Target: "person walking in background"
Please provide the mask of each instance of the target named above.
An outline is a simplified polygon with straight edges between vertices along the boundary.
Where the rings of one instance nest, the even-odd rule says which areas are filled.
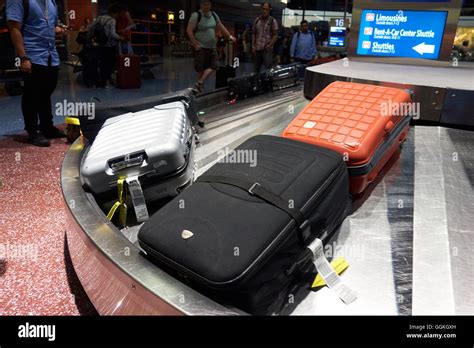
[[[298,62],[306,65],[312,61],[316,56],[317,52],[316,47],[316,42],[314,34],[311,30],[310,32],[308,22],[309,21],[303,20],[300,25],[300,31],[294,34],[291,45],[290,52],[291,62]]]
[[[89,36],[99,45],[99,66],[101,82],[101,86],[107,88],[113,88],[115,85],[112,80],[111,76],[115,69],[117,54],[117,48],[120,41],[126,41],[124,37],[120,36],[116,31],[116,20],[118,17],[120,9],[117,5],[113,5],[108,8],[108,15],[99,16],[92,24],[89,31]]]
[[[255,63],[255,72],[259,73],[262,65],[264,65],[265,69],[270,69],[273,62],[273,48],[278,38],[278,24],[276,19],[270,15],[271,5],[268,1],[262,4],[262,15],[256,18],[253,25],[253,40],[252,51],[254,55]]]
[[[119,5],[119,12],[116,23],[116,32],[125,39],[120,42],[121,54],[133,54],[133,49],[131,43],[131,32],[135,25],[131,17],[130,13],[125,5]]]
[[[211,1],[207,0],[201,1],[200,10],[191,15],[187,28],[187,33],[193,48],[194,58],[194,65],[195,69],[198,74],[198,78],[195,87],[198,92],[203,92],[204,88],[204,84],[207,79],[215,73],[218,67],[218,56],[216,48],[217,41],[216,36],[216,30],[220,31],[224,36],[233,42],[236,42],[236,40],[225,27],[216,13],[211,10]]]
[[[90,44],[88,41],[88,36],[89,28],[91,24],[91,22],[90,18],[85,18],[83,24],[80,28],[77,35],[76,40],[76,42],[79,46],[75,49],[77,50],[74,51],[79,52],[86,46]]]
[[[29,1],[28,16],[25,16],[25,9],[22,0],[6,0],[6,14],[11,38],[17,55],[21,62],[20,69],[23,74],[24,86],[24,92],[22,98],[22,111],[26,130],[29,136],[28,142],[36,146],[45,147],[51,146],[49,139],[66,137],[63,132],[54,127],[51,100],[51,96],[56,88],[58,79],[58,73],[60,61],[55,42],[56,34],[65,34],[65,29],[58,25],[58,10],[54,0]]]

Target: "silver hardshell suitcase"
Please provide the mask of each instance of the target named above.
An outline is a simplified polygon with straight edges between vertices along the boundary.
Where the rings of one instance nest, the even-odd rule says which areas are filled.
[[[101,128],[94,142],[85,153],[81,167],[81,176],[84,187],[96,195],[109,194],[115,194],[118,178],[138,177],[143,190],[145,201],[149,202],[177,195],[181,190],[192,182],[195,170],[194,159],[195,138],[186,111],[186,106],[181,102],[173,102],[135,113],[129,113],[108,119]]]

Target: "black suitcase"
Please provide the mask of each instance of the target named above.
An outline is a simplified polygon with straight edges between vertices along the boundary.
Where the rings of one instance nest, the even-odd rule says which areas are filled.
[[[84,117],[80,119],[81,130],[85,138],[87,138],[91,144],[97,135],[102,126],[107,119],[130,112],[137,112],[143,110],[152,108],[155,106],[170,103],[177,101],[183,101],[187,106],[187,113],[192,125],[192,126],[203,125],[199,120],[196,108],[194,94],[192,89],[190,88],[184,90],[156,96],[146,97],[131,100],[127,100],[123,102],[115,102],[105,103],[97,102],[95,112],[95,116],[91,119]]]
[[[308,246],[316,237],[324,241],[332,234],[346,217],[350,204],[348,174],[342,156],[334,151],[278,137],[260,135],[248,140],[210,169],[189,188],[154,215],[139,231],[138,240],[143,250],[163,268],[205,294],[221,302],[235,306],[251,314],[267,314],[278,313],[288,301],[289,296],[305,274],[316,272]]]
[[[240,100],[255,96],[259,94],[259,75],[255,73],[251,74],[243,77],[233,78],[229,80],[229,89],[228,100]]]
[[[236,76],[236,69],[233,65],[233,58],[231,55],[231,47],[232,43],[231,42],[227,43],[227,53],[226,57],[227,63],[225,66],[220,66],[216,72],[216,83],[215,87],[216,89],[225,87],[229,86],[229,79],[235,78]]]
[[[216,89],[220,88],[227,87],[229,84],[228,80],[236,77],[236,69],[229,65],[225,65],[227,66],[219,67],[216,73]]]
[[[270,70],[270,78],[273,91],[289,88],[296,86],[300,83],[300,73],[301,69],[305,69],[303,65],[299,63],[294,63],[289,65],[283,66],[278,66]]]
[[[268,72],[263,72],[258,74],[254,73],[246,76],[235,78],[229,80],[229,89],[228,100],[240,100],[245,99],[263,94],[271,90],[271,85],[268,76]]]

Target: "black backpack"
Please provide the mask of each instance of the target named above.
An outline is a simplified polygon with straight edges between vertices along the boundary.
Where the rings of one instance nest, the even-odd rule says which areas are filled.
[[[6,7],[6,3],[2,8],[0,12],[0,49],[10,49],[14,48],[10,35],[7,22]],[[23,23],[28,18],[30,9],[29,4],[29,0],[23,0],[24,15],[23,16]]]
[[[104,21],[103,21],[99,19],[103,17],[98,17],[96,21],[93,25],[92,32],[92,39],[100,46],[104,46],[108,43],[109,37],[105,29],[106,24],[110,22],[113,18],[110,18]]]
[[[0,49],[10,49],[14,48],[13,42],[11,40],[7,22],[6,7],[6,3],[2,8],[0,12]],[[23,7],[24,11],[23,16],[23,24],[29,16],[30,10],[30,4],[29,0],[22,0]],[[56,0],[53,0],[53,4],[57,7]]]

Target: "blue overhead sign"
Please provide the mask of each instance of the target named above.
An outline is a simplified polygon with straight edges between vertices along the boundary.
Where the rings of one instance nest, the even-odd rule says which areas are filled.
[[[332,47],[344,47],[345,43],[346,29],[345,27],[332,27],[330,28],[329,39],[329,43],[328,45]]]
[[[434,59],[438,59],[444,31],[447,15],[447,11],[420,11],[374,10],[363,10],[362,12],[357,53],[359,55],[415,58]]]

